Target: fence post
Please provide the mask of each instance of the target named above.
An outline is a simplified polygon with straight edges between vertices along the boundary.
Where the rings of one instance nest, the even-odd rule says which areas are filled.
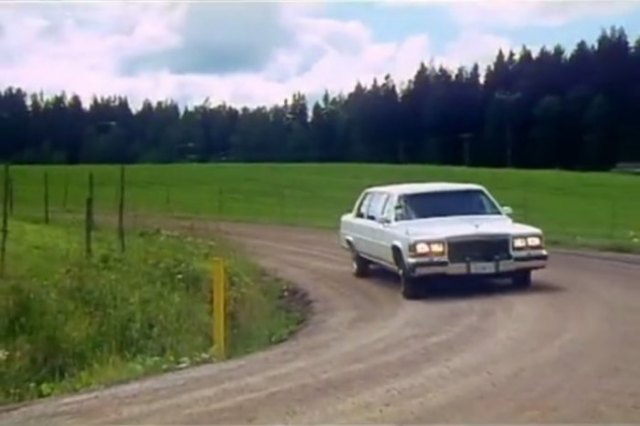
[[[93,172],[89,172],[89,194],[88,196],[91,201],[91,208],[88,212],[89,216],[88,215],[89,226],[91,226],[91,230],[95,228],[95,224],[93,207],[94,193],[94,181]]]
[[[4,277],[5,271],[6,246],[8,231],[8,210],[10,185],[10,175],[8,163],[4,165],[4,184],[3,205],[2,228],[2,238],[0,250],[0,275]]]
[[[227,323],[226,325],[227,296],[228,284],[226,267],[223,259],[217,257],[213,259],[212,280],[212,309],[213,313],[212,318],[214,350],[219,359],[225,359],[227,355]]]
[[[120,248],[121,252],[125,253],[125,240],[124,223],[123,225],[124,217],[124,207],[125,185],[125,174],[124,165],[121,165],[120,170],[120,193],[118,211],[118,236],[120,244]]]
[[[14,199],[14,184],[13,180],[9,174],[8,181],[8,209],[9,215],[13,215]]]
[[[90,258],[92,254],[92,219],[93,201],[90,195],[86,198],[85,213],[85,253],[87,258]]]
[[[45,224],[49,224],[49,186],[48,173],[46,170],[44,173],[44,220]]]

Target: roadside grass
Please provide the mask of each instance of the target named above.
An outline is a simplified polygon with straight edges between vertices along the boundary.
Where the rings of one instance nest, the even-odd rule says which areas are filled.
[[[0,280],[0,404],[22,401],[91,388],[212,360],[212,338],[210,265],[212,256],[222,255],[227,259],[230,272],[230,314],[231,318],[230,355],[237,356],[260,349],[289,336],[303,320],[303,312],[291,308],[283,294],[289,290],[285,284],[265,274],[219,235],[205,240],[159,230],[129,231],[125,256],[118,253],[115,232],[103,227],[95,234],[94,255],[89,261],[84,256],[82,227],[66,222],[54,225],[46,225],[20,220],[10,220],[5,278]]]
[[[515,209],[515,218],[543,228],[551,241],[559,245],[640,251],[640,177],[614,173],[583,173],[551,170],[531,171],[412,165],[316,164],[223,164],[136,165],[127,167],[127,211],[134,212],[172,215],[214,217],[226,220],[313,226],[336,229],[341,214],[350,209],[360,191],[369,185],[407,181],[439,181],[476,182],[487,186],[500,202]],[[84,166],[17,166],[12,168],[15,190],[15,215],[35,218],[42,217],[43,201],[43,171],[49,171],[51,209],[82,212],[89,170],[95,173],[96,209],[105,212],[116,212],[118,168],[110,165]]]

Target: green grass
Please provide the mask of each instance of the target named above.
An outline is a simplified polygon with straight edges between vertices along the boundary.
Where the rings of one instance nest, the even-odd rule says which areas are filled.
[[[568,245],[583,245],[632,251],[640,246],[636,239],[640,237],[640,179],[636,176],[608,173],[578,173],[559,171],[526,171],[424,166],[360,165],[349,164],[341,165],[203,164],[199,165],[146,165],[132,166],[127,169],[127,207],[130,212],[209,216],[232,220],[306,225],[336,228],[340,214],[350,209],[358,193],[367,185],[406,181],[449,181],[476,182],[486,185],[502,203],[515,209],[517,219],[542,227],[553,242]],[[16,214],[41,218],[43,201],[43,170],[49,170],[52,209],[66,209],[81,212],[85,195],[89,170],[95,172],[97,210],[104,213],[115,213],[118,169],[112,166],[13,167]],[[64,205],[65,180],[68,184],[67,201]]]
[[[231,245],[219,238],[205,241],[156,230],[129,232],[125,257],[118,252],[114,232],[107,228],[97,232],[92,260],[85,259],[82,229],[76,224],[47,225],[13,220],[8,224],[10,228],[5,276],[0,283],[0,403],[25,400],[83,389],[211,360],[212,339],[210,262],[213,255],[223,255],[229,262],[230,277],[231,317],[230,355],[235,356],[257,350],[287,337],[302,320],[301,312],[284,308],[282,294],[287,290],[285,284],[266,276]]]

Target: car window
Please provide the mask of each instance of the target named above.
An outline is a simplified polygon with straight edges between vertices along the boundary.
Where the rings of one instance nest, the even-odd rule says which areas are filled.
[[[372,220],[376,220],[382,217],[383,211],[388,197],[388,193],[379,192],[373,193],[367,212],[368,218]]]
[[[394,219],[395,207],[395,203],[393,197],[390,195],[388,195],[383,208],[382,217],[392,220]]]
[[[393,209],[394,220],[396,221],[400,221],[407,220],[407,210],[404,196],[399,196],[394,204]]]
[[[366,214],[369,203],[371,199],[372,194],[370,193],[366,193],[362,199],[358,207],[356,212],[356,216],[360,218],[366,218]]]
[[[482,190],[464,190],[433,192],[411,194],[404,196],[405,210],[404,220],[454,216],[483,215],[495,215],[502,214],[500,210],[489,198]]]

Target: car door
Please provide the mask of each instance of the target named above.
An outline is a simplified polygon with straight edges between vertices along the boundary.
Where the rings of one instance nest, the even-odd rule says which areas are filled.
[[[391,194],[390,193],[383,207],[382,216],[384,219],[379,232],[379,236],[378,240],[381,244],[380,251],[381,260],[392,265],[394,264],[393,256],[391,248],[395,238],[395,230],[396,226],[395,223],[396,205],[397,199],[395,195]]]
[[[355,214],[352,220],[351,229],[351,236],[356,250],[361,254],[371,256],[368,249],[369,241],[369,228],[372,222],[368,217],[368,209],[373,193],[371,192],[365,192],[361,198],[359,205],[356,208]]]
[[[380,191],[375,193],[372,198],[367,210],[367,215],[371,223],[368,228],[369,237],[367,242],[371,255],[377,259],[386,261],[388,248],[386,243],[389,224],[382,221],[385,215],[387,205],[390,197],[388,193]]]

